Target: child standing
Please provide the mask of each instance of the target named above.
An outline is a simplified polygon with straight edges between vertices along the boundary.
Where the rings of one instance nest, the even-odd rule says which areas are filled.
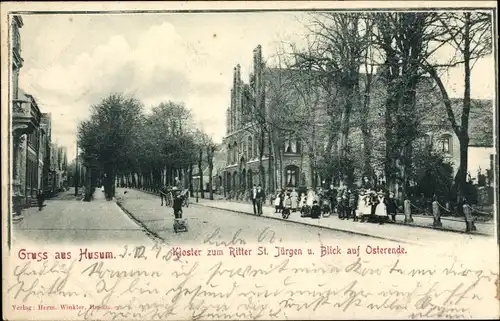
[[[391,216],[392,222],[396,222],[396,216],[398,207],[397,204],[394,193],[391,192],[388,199],[386,199],[387,213]]]
[[[275,209],[275,213],[280,213],[281,211],[280,205],[281,203],[281,195],[280,191],[277,191],[276,196],[274,200]]]
[[[174,195],[173,206],[174,211],[174,215],[176,219],[182,219],[182,210],[183,198],[180,193],[180,191],[176,188],[178,187],[173,187],[172,192],[173,190]]]
[[[284,203],[284,207],[282,210],[282,217],[283,219],[287,219],[289,216],[292,209],[292,200],[290,196],[290,195],[289,191],[286,195]]]

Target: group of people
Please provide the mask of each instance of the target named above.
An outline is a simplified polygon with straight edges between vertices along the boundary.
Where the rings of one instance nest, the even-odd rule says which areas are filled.
[[[392,192],[388,194],[382,191],[361,188],[357,190],[343,189],[336,190],[332,184],[329,189],[325,191],[321,188],[316,191],[310,189],[305,193],[298,194],[294,188],[282,191],[282,190],[277,191],[272,200],[275,207],[275,213],[281,213],[284,219],[294,212],[300,212],[302,217],[319,218],[321,215],[326,216],[337,212],[339,219],[348,219],[352,218],[355,221],[374,221],[382,224],[390,220],[395,221],[398,208],[397,202]]]

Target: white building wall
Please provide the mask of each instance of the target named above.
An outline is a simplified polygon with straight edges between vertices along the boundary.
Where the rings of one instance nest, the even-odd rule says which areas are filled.
[[[495,149],[492,147],[469,147],[468,160],[468,171],[470,175],[474,182],[477,182],[477,178],[479,169],[481,169],[481,173],[486,176],[486,170],[490,168],[490,155],[495,155]]]

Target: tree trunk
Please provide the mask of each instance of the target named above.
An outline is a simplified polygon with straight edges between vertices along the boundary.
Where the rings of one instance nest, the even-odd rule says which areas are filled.
[[[373,171],[371,164],[372,152],[372,142],[371,131],[368,124],[369,114],[372,76],[371,72],[366,75],[363,105],[362,107],[361,128],[362,133],[363,137],[363,176],[372,177]]]
[[[213,191],[213,185],[212,187],[213,181],[213,176],[212,178],[213,170],[213,164],[209,164],[209,185],[209,194],[210,200],[214,200]]]
[[[201,198],[204,199],[204,190],[203,181],[202,162],[202,157],[203,153],[201,149],[199,151],[198,167],[199,177],[199,187]]]
[[[470,13],[464,13],[465,20],[464,31],[464,52],[463,50],[464,58],[464,89],[463,108],[461,118],[460,134],[459,138],[460,146],[460,165],[457,173],[458,193],[457,205],[459,204],[462,198],[466,197],[466,188],[468,164],[468,156],[469,134],[468,136],[469,118],[471,101],[470,82],[471,68],[470,64],[471,56],[471,50],[470,46],[471,42],[470,31],[471,26]]]
[[[261,133],[261,137],[259,137],[259,176],[260,184],[263,190],[265,190],[265,185],[266,187],[265,180],[265,168],[263,162],[264,150],[264,138],[262,134]]]
[[[269,133],[268,138],[268,189],[266,194],[273,193],[275,189],[274,184],[274,170],[272,164],[274,157],[273,159],[271,136]]]
[[[193,180],[193,164],[190,164],[189,167],[189,187],[190,195],[194,195]]]

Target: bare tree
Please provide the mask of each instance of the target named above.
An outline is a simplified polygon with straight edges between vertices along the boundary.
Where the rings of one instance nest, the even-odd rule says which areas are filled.
[[[458,187],[457,194],[457,202],[466,195],[466,181],[468,164],[469,126],[469,118],[471,110],[471,84],[470,82],[471,72],[477,59],[485,56],[491,53],[493,45],[492,40],[492,17],[490,13],[478,12],[454,12],[439,15],[438,22],[445,32],[434,39],[441,44],[449,44],[455,48],[456,54],[453,60],[449,63],[443,65],[432,63],[429,59],[423,62],[423,67],[436,82],[441,92],[447,115],[452,128],[460,143],[460,164],[455,179],[456,186]],[[438,71],[441,68],[447,68],[462,65],[464,72],[464,91],[461,111],[460,115],[456,115],[452,105],[451,99]]]
[[[324,130],[326,116],[325,100],[327,96],[321,83],[323,75],[318,71],[302,65],[297,59],[303,52],[299,51],[294,44],[283,44],[276,56],[280,71],[271,86],[275,86],[271,91],[273,97],[268,97],[268,101],[274,108],[273,116],[275,149],[278,153],[280,174],[284,172],[282,164],[282,156],[286,146],[283,142],[297,140],[300,145],[302,157],[306,154],[309,158],[312,182],[313,187],[318,186],[316,181],[319,157],[324,151],[324,144],[321,140]],[[300,171],[303,172],[303,158],[302,158]]]
[[[359,105],[359,90],[360,68],[365,57],[364,53],[371,43],[372,23],[371,19],[366,19],[366,15],[359,13],[323,13],[313,15],[312,27],[310,29],[314,45],[306,52],[300,53],[297,58],[301,67],[307,69],[316,70],[323,75],[322,79],[323,87],[330,99],[326,102],[328,113],[331,119],[331,128],[327,148],[327,152],[331,151],[336,137],[336,155],[339,160],[339,165],[348,155],[348,139],[351,123],[350,119],[353,108]],[[345,173],[341,173],[340,178],[341,183],[347,183]],[[335,106],[341,105],[340,112]],[[340,113],[340,125],[337,120]],[[340,126],[339,132],[335,129]]]
[[[213,200],[213,178],[214,158],[214,154],[216,149],[216,145],[213,141],[208,135],[204,134],[204,144],[206,151],[206,155],[208,167],[208,178],[209,194],[210,200]]]
[[[381,73],[385,79],[387,93],[386,97],[385,120],[385,175],[390,186],[394,187],[396,182],[401,182],[402,195],[403,199],[407,195],[409,173],[412,163],[412,143],[418,135],[419,117],[417,117],[416,100],[417,88],[422,77],[421,63],[434,51],[429,51],[429,44],[439,31],[434,26],[438,15],[433,12],[392,12],[373,14],[376,28],[377,46],[382,50],[385,60]]]

